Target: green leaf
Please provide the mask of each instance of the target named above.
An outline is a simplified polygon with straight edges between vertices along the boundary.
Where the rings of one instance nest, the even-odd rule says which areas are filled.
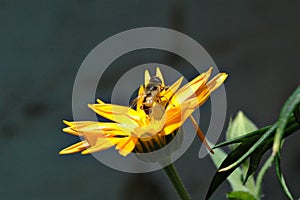
[[[213,149],[214,149],[228,145],[232,144],[239,143],[246,141],[251,138],[258,138],[262,136],[265,132],[273,126],[273,125],[268,125],[270,126],[266,126],[255,131],[249,133],[245,135],[235,138],[226,141],[218,144],[213,147]],[[295,125],[296,121],[294,117],[292,116],[290,116],[287,126]],[[285,133],[285,137],[287,136]],[[273,124],[275,125],[277,124]]]
[[[289,118],[300,102],[300,86],[298,86],[298,87],[293,93],[287,100],[284,104],[281,110],[278,121],[278,126],[276,130],[275,137],[273,145],[273,155],[274,155],[279,151],[282,138],[284,134],[284,130],[288,122],[288,120]]]
[[[294,199],[291,194],[286,184],[285,180],[281,171],[280,156],[279,151],[278,154],[276,156],[275,161],[276,171],[277,177],[279,181],[284,192],[289,199],[292,200]]]
[[[244,160],[252,154],[255,150],[264,145],[266,140],[273,134],[277,126],[275,125],[274,125],[266,131],[249,149],[248,148],[246,152],[244,152],[244,154],[233,163],[228,166],[225,167],[219,170],[220,171],[225,171],[230,169],[236,166],[241,164]],[[247,141],[243,143],[246,143],[250,141]],[[246,145],[248,146],[247,143]]]
[[[227,171],[223,170],[223,171],[218,170],[215,174],[212,181],[207,194],[206,199],[208,199],[219,186],[238,166],[240,164],[246,160],[248,156],[250,156],[255,153],[258,149],[264,148],[268,149],[272,147],[273,138],[277,126],[275,123],[274,125],[265,127],[263,128],[248,134],[244,136],[242,136],[241,143],[237,148],[230,153],[228,155],[222,163],[218,169],[221,169],[230,165],[232,166],[227,169]],[[296,121],[294,117],[289,119],[288,126],[286,127],[284,137],[288,136],[300,128],[299,124]],[[263,176],[260,172],[261,181]],[[250,149],[252,152],[248,153]],[[252,148],[256,145],[254,149]],[[232,167],[233,162],[234,164]],[[216,145],[219,146],[221,145]]]
[[[299,125],[300,123],[300,104],[298,104],[295,109],[294,112],[294,116],[296,120],[298,123]]]
[[[206,199],[208,199],[212,194],[227,177],[242,163],[257,149],[258,149],[264,146],[268,141],[272,140],[273,139],[269,137],[274,133],[277,126],[276,125],[276,124],[270,127],[260,138],[257,136],[250,138],[243,142],[234,150],[227,156],[220,166],[219,169],[214,176],[208,191]]]
[[[235,118],[232,120],[230,120],[228,129],[226,133],[227,140],[231,140],[235,138],[241,137],[248,133],[255,131],[257,128],[255,124],[249,119],[246,117],[242,111],[239,111]],[[236,148],[238,145],[236,144],[234,145],[232,145],[232,149]]]
[[[243,185],[242,178],[243,173],[242,172],[241,168],[237,168],[227,179],[231,186],[232,190],[237,190],[248,191],[248,188]],[[216,153],[214,154],[209,154],[216,167],[218,168],[224,160],[225,159],[227,155],[224,151],[220,149],[216,149],[214,152]],[[209,143],[208,141],[209,145],[212,145]]]
[[[228,145],[232,144],[239,143],[246,141],[249,139],[256,138],[258,139],[261,135],[267,131],[271,126],[267,126],[262,128],[247,134],[230,140],[228,140],[224,142],[218,144],[213,147],[213,149],[214,149]]]
[[[229,165],[234,162],[247,152],[251,146],[253,146],[257,140],[257,138],[253,138],[255,139],[250,139],[246,142],[242,143],[234,150],[229,154],[221,164],[219,168],[220,169],[221,169]],[[208,199],[219,186],[222,182],[224,182],[229,175],[237,168],[238,168],[238,165],[236,165],[231,168],[225,171],[217,171],[214,176],[207,193],[206,199]]]
[[[248,168],[246,177],[244,181],[245,183],[251,175],[255,172],[258,167],[259,164],[262,157],[267,150],[270,149],[272,144],[273,140],[268,139],[264,145],[260,148],[259,148],[250,155],[250,159],[249,168]]]
[[[264,153],[269,150],[272,146],[272,141],[273,143],[274,139],[272,136],[265,141],[264,145],[263,145],[250,155],[250,163],[246,178],[245,182],[249,176],[255,172]],[[299,126],[300,125],[295,122],[295,119],[291,118],[289,122],[287,128],[286,126],[284,137],[286,137],[288,136],[300,128]],[[257,186],[258,188],[260,184],[259,182],[260,180],[257,180]],[[262,178],[264,174],[263,175],[260,171],[259,177],[261,174],[261,180]],[[259,178],[260,177],[256,178],[259,179]]]
[[[247,134],[256,130],[257,130],[257,128],[255,124],[241,111],[239,111],[235,118],[232,120],[230,120],[228,129],[226,133],[227,140],[231,140],[236,138],[240,138]],[[255,190],[255,185],[253,177],[249,178],[250,176],[248,175],[243,182],[246,186],[248,190],[246,191],[253,192],[253,195]],[[242,172],[241,177],[245,176],[246,172],[246,171],[249,167],[249,163],[247,160],[242,163],[241,174]],[[239,144],[234,144],[230,146],[231,149],[235,149],[238,145]]]
[[[231,192],[227,194],[227,198],[230,200],[256,200],[256,198],[254,196],[247,192],[243,191],[233,191],[235,192]]]

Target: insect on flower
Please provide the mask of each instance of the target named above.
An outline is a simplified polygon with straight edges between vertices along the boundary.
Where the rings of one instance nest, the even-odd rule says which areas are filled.
[[[68,127],[63,129],[63,131],[72,134],[83,137],[84,140],[60,151],[60,154],[66,154],[78,152],[86,154],[104,150],[115,146],[121,155],[126,156],[132,152],[140,153],[153,151],[166,145],[170,138],[174,137],[174,133],[183,125],[187,118],[190,118],[196,130],[199,137],[209,150],[212,151],[205,139],[205,137],[192,115],[192,113],[208,99],[211,92],[218,88],[227,78],[227,74],[221,72],[208,82],[212,69],[211,67],[207,72],[201,74],[179,89],[181,83],[184,77],[182,77],[169,87],[165,86],[164,80],[161,72],[159,68],[156,69],[156,76],[151,77],[147,69],[145,72],[145,84],[140,86],[137,97],[132,101],[128,107],[119,105],[105,103],[101,100],[97,100],[98,104],[89,104],[88,106],[99,115],[112,121],[106,122],[82,121],[74,122],[63,121]]]
[[[168,103],[168,99],[161,95],[162,91],[168,90],[168,87],[164,85],[164,80],[161,72],[159,68],[157,68],[156,71],[156,76],[152,76],[151,78],[148,70],[145,71],[145,83],[142,87],[143,92],[140,92],[138,96],[133,100],[129,103],[131,108],[135,107],[138,101],[140,105],[139,109],[144,111],[147,115],[151,116],[155,116],[157,119],[162,117],[165,110],[166,104]]]
[[[166,87],[162,86],[162,80],[157,76],[153,76],[155,77],[151,77],[148,83],[146,83],[143,94],[139,95],[130,103],[130,107],[134,107],[139,99],[142,98],[143,98],[143,102],[140,108],[144,110],[146,114],[150,114],[152,110],[153,105],[156,103],[161,103],[161,99],[160,95],[161,91],[165,89],[165,88]]]

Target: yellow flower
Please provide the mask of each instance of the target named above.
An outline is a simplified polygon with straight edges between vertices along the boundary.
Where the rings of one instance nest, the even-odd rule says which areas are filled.
[[[158,67],[155,75],[161,80],[162,89],[158,96],[158,101],[153,103],[150,114],[143,109],[144,98],[143,96],[145,88],[142,84],[137,95],[142,98],[137,98],[136,109],[130,107],[105,103],[101,100],[97,100],[98,104],[90,104],[87,106],[99,115],[112,121],[113,122],[105,122],[83,121],[73,122],[63,121],[68,127],[63,129],[63,131],[72,134],[83,137],[84,140],[71,146],[66,148],[59,152],[61,154],[68,154],[78,152],[86,154],[104,150],[115,146],[121,155],[126,156],[132,152],[139,152],[152,151],[155,146],[162,147],[168,143],[168,136],[173,137],[177,129],[183,125],[187,118],[190,118],[196,129],[199,137],[204,143],[210,151],[212,151],[206,142],[204,136],[192,115],[193,111],[203,104],[209,97],[210,93],[219,87],[227,78],[227,74],[221,73],[215,76],[212,80],[208,81],[212,71],[212,67],[206,72],[201,74],[179,89],[181,83],[184,77],[182,77],[168,88],[164,84],[164,79]],[[148,84],[151,78],[149,73],[146,69],[145,74],[145,85]]]

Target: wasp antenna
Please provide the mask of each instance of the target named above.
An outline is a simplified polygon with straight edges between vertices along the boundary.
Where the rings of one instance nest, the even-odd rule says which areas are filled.
[[[156,76],[160,78],[162,82],[162,86],[164,86],[164,81],[163,76],[161,72],[159,67],[157,67],[156,70]]]
[[[144,83],[146,86],[149,82],[151,78],[150,74],[148,70],[145,70],[144,79]]]
[[[202,131],[198,125],[196,121],[192,115],[190,115],[190,118],[197,132],[197,134],[200,139],[209,151],[213,154],[214,154],[213,150],[212,149],[207,142],[205,138],[205,136]]]

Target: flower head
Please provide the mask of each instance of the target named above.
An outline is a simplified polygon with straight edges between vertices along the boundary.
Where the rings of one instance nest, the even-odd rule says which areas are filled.
[[[181,83],[184,77],[182,77],[169,87],[166,87],[164,81],[161,71],[157,67],[156,74],[156,84],[152,84],[154,81],[147,70],[145,72],[145,84],[139,87],[138,97],[135,101],[136,107],[109,104],[97,99],[97,104],[89,104],[88,107],[101,116],[110,120],[110,122],[81,121],[73,122],[63,121],[68,126],[62,131],[72,134],[83,137],[84,140],[60,151],[60,154],[68,154],[78,152],[86,154],[104,150],[115,146],[121,155],[126,156],[132,152],[139,152],[152,151],[154,146],[162,147],[167,144],[168,138],[173,137],[175,132],[183,125],[187,118],[190,118],[195,127],[200,138],[210,151],[211,150],[205,140],[204,136],[191,114],[208,99],[211,92],[218,88],[227,78],[227,74],[221,72],[208,82],[212,69],[211,67],[207,72],[201,74],[179,89]]]

